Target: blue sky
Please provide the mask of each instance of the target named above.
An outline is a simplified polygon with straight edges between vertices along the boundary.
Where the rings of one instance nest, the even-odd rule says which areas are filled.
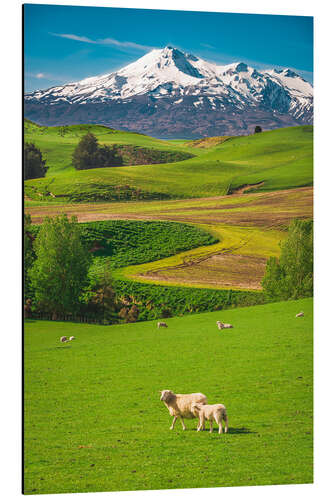
[[[77,7],[50,5],[26,4],[24,9],[25,69],[25,91],[40,89],[110,72],[118,69],[134,61],[154,48],[160,48],[171,45],[213,62],[226,64],[237,61],[242,61],[259,69],[289,67],[309,81],[313,81],[313,17],[244,14],[214,13],[92,7]]]

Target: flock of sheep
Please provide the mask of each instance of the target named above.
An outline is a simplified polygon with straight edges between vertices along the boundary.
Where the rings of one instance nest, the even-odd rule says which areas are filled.
[[[169,390],[160,391],[161,395],[160,400],[163,401],[173,419],[170,430],[173,430],[177,418],[180,418],[183,430],[187,430],[184,423],[184,418],[190,419],[198,417],[198,422],[197,431],[205,430],[205,421],[209,421],[210,425],[210,434],[213,430],[213,421],[217,422],[219,429],[219,434],[223,433],[222,421],[224,421],[225,425],[224,433],[228,433],[228,419],[226,409],[223,404],[215,404],[211,405],[207,404],[207,398],[203,393],[181,394],[176,394]]]
[[[222,321],[217,321],[217,326],[219,330],[229,328],[233,328],[233,325],[226,323],[220,322]],[[157,324],[157,328],[161,328],[162,327],[166,328],[169,326],[164,322],[158,322]]]
[[[210,434],[213,430],[213,421],[215,420],[219,428],[219,434],[223,433],[223,428],[222,423],[224,420],[225,426],[224,432],[228,433],[228,419],[226,409],[223,404],[215,404],[211,405],[207,404],[207,398],[203,393],[181,394],[176,394],[169,390],[160,391],[161,395],[160,400],[163,401],[173,419],[170,430],[174,429],[175,423],[178,417],[181,422],[183,430],[186,430],[183,418],[198,418],[197,432],[205,429],[205,421],[209,421],[210,425]],[[226,328],[233,328],[233,325],[219,321],[216,322],[219,331]],[[168,327],[168,325],[164,322],[157,322],[157,328]],[[302,311],[296,314],[296,318],[304,316],[304,312]]]
[[[181,394],[176,394],[169,390],[162,390],[160,400],[163,401],[173,419],[170,430],[174,429],[175,423],[178,417],[181,422],[183,430],[186,430],[183,418],[191,419],[198,418],[197,431],[205,430],[205,421],[209,421],[210,425],[210,434],[213,430],[213,421],[215,420],[219,428],[218,433],[223,433],[223,429],[222,422],[224,421],[225,425],[224,432],[228,433],[228,419],[226,409],[223,404],[207,404],[207,398],[203,393]],[[219,330],[233,328],[233,325],[217,321],[216,323]],[[64,343],[75,340],[75,336],[68,337],[63,335],[59,342]],[[166,328],[169,326],[164,322],[157,322],[157,328]],[[296,313],[296,317],[304,317],[304,312]]]

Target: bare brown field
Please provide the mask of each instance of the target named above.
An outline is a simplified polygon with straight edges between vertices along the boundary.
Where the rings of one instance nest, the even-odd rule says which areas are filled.
[[[220,241],[217,245],[187,252],[178,256],[147,264],[122,269],[122,275],[135,280],[162,284],[207,287],[212,288],[227,288],[253,290],[260,290],[267,258],[272,255],[279,256],[279,241],[283,240],[290,221],[295,218],[311,218],[313,214],[313,187],[303,188],[268,192],[235,194],[226,196],[183,200],[111,203],[98,203],[63,205],[34,206],[26,209],[31,215],[33,223],[41,223],[44,217],[64,213],[77,216],[79,222],[122,219],[143,220],[164,220],[197,224],[216,235]]]
[[[77,216],[79,222],[119,219],[150,220],[168,220],[193,223],[212,224],[224,224],[246,226],[273,227],[287,226],[293,218],[308,218],[313,216],[313,187],[306,187],[281,191],[265,192],[207,198],[198,198],[187,200],[181,200],[141,202],[106,203],[97,203],[35,206],[26,208],[26,212],[31,215],[33,223],[41,223],[45,216],[54,216],[61,213]]]
[[[189,285],[198,285],[211,287],[254,290],[261,290],[260,284],[265,272],[266,259],[258,257],[245,255],[236,255],[224,253],[211,256],[196,262],[189,262],[182,265],[145,273],[141,277],[155,281],[172,282],[176,282]]]

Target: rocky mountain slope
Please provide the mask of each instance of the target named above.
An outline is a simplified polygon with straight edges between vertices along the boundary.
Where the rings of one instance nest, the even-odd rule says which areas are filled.
[[[256,125],[269,129],[302,124],[313,124],[313,89],[311,84],[289,69],[260,72],[244,63],[240,62],[222,66],[211,63],[190,54],[186,54],[175,48],[169,46],[159,50],[154,50],[119,71],[44,90],[38,90],[25,95],[25,116],[44,125],[58,125],[88,123],[97,123],[120,129],[127,129],[163,138],[193,138],[218,135],[243,135],[252,133]]]

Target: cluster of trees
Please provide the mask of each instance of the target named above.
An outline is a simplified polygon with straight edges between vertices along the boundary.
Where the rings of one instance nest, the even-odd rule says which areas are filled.
[[[89,132],[79,142],[72,156],[72,165],[78,170],[122,165],[122,159],[117,151],[116,146],[100,146],[95,135]]]
[[[39,178],[44,177],[48,169],[46,165],[46,160],[44,160],[41,151],[32,143],[25,143],[24,148],[24,180]]]
[[[288,236],[281,246],[281,254],[279,259],[272,257],[267,262],[265,275],[262,282],[264,291],[269,299],[280,300],[296,299],[313,295],[313,221],[296,219],[289,225]]]
[[[24,246],[25,312],[27,317],[34,311],[49,315],[54,319],[70,316],[83,316],[96,319],[107,324],[121,320],[128,322],[136,321],[139,312],[136,305],[127,310],[117,299],[110,270],[106,264],[98,274],[90,275],[89,270],[92,260],[90,249],[82,237],[82,230],[75,217],[69,218],[65,215],[61,215],[54,218],[46,218],[37,233],[31,223],[30,215],[24,215]]]

